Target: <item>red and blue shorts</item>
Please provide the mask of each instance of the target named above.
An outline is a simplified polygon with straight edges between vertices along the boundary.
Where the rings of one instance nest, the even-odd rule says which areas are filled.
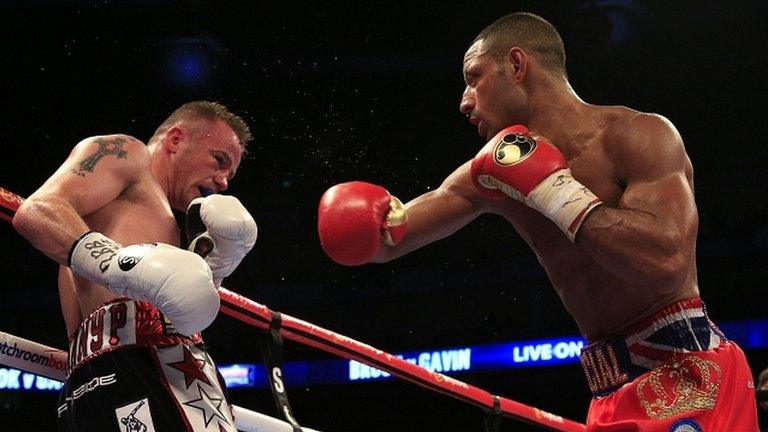
[[[735,343],[726,339],[722,332],[709,320],[703,303],[699,297],[674,303],[633,325],[620,336],[592,343],[583,349],[580,360],[593,395],[587,419],[587,432],[708,432],[733,431],[754,432],[758,430],[753,378],[743,352]]]

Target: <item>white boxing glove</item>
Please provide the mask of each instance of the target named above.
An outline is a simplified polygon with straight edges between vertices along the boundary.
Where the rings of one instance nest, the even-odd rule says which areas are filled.
[[[178,332],[184,335],[191,335],[208,327],[213,321],[218,313],[220,302],[210,268],[201,257],[191,252],[164,243],[153,243],[137,244],[124,247],[98,232],[88,232],[75,242],[69,256],[69,264],[75,274],[85,277],[108,288],[112,292],[137,300],[148,300],[171,321]]]
[[[187,211],[187,234],[190,241],[187,249],[205,256],[205,260],[209,265],[213,274],[214,283],[219,286],[224,278],[232,274],[244,257],[253,247],[257,238],[257,225],[252,216],[235,196],[213,194],[206,197],[200,197],[193,200],[190,204]],[[211,249],[206,254],[204,248]]]

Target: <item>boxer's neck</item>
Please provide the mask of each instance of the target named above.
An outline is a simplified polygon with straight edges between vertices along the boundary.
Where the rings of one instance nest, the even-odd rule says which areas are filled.
[[[170,197],[170,180],[169,176],[170,170],[170,158],[168,154],[162,150],[162,145],[149,145],[150,161],[150,170],[154,179],[160,186],[167,197]]]
[[[531,110],[528,125],[529,129],[544,136],[557,146],[566,145],[573,141],[575,132],[583,128],[590,121],[591,113],[590,105],[586,103],[568,86],[554,91],[533,93],[531,97]]]

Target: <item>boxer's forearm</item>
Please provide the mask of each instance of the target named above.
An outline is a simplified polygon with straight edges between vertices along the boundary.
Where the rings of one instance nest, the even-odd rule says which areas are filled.
[[[33,195],[20,206],[13,220],[14,228],[21,234],[36,248],[48,257],[61,264],[67,265],[69,252],[75,240],[83,233],[90,229],[70,203],[63,199],[55,196],[45,195],[41,196]]]
[[[394,246],[383,245],[379,253],[373,261],[381,263],[395,259],[438,240],[449,236],[476,218],[485,211],[483,207],[450,190],[445,190],[441,188],[424,194],[405,204],[408,221],[408,232],[402,241]]]
[[[680,232],[675,224],[668,224],[652,214],[635,210],[617,209],[602,205],[591,213],[582,226],[575,242],[601,265],[611,272],[626,280],[663,289],[678,287],[686,277],[694,242],[687,238],[692,234],[688,232]]]

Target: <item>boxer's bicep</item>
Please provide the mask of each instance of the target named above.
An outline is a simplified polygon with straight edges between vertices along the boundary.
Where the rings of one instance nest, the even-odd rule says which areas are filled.
[[[49,258],[66,265],[71,246],[77,237],[90,229],[82,218],[114,200],[119,194],[144,175],[149,174],[149,161],[146,147],[138,141],[123,135],[114,135],[86,139],[77,145],[68,158],[48,180],[20,206],[13,220],[14,228]]]
[[[576,241],[597,263],[624,280],[648,286],[661,293],[677,292],[690,274],[698,219],[693,197],[690,165],[682,141],[672,125],[664,119],[653,115],[641,114],[623,123],[606,136],[607,153],[616,168],[615,175],[625,186],[617,205],[604,204],[593,211],[584,222]]]
[[[668,231],[669,235],[682,238],[695,234],[697,223],[697,213],[693,195],[691,163],[686,153],[682,140],[674,127],[665,119],[655,116],[645,116],[636,120],[635,131],[622,148],[621,163],[626,181],[626,187],[619,203],[619,208],[643,212],[652,215],[657,227]]]
[[[613,139],[612,160],[616,163],[618,176],[626,186],[615,209],[606,205],[595,210],[587,219],[581,233],[581,244],[607,268],[628,279],[637,278],[644,283],[677,287],[693,255],[698,219],[692,188],[692,170],[682,140],[672,124],[659,116],[642,114],[630,120]]]
[[[35,194],[63,200],[68,204],[81,216],[86,216],[108,204],[149,171],[149,156],[146,146],[136,139],[126,135],[109,135],[89,138],[80,142],[61,166]]]

